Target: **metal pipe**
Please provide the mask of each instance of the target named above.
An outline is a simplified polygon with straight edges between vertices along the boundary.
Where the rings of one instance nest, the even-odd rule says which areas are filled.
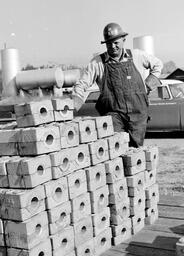
[[[20,89],[28,90],[38,88],[47,88],[51,87],[55,85],[59,88],[62,88],[64,81],[64,76],[63,72],[61,68],[57,67],[58,68],[37,69],[33,70],[28,70],[19,72],[16,76],[15,80],[17,88]]]

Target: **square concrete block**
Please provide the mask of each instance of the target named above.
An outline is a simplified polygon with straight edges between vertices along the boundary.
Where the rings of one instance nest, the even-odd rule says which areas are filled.
[[[140,213],[142,212],[138,213],[132,217],[131,216],[132,224],[132,234],[136,235],[134,234],[136,234],[144,228],[145,224],[144,219],[145,221],[145,212]]]
[[[126,220],[120,225],[116,226],[112,226],[112,244],[115,246],[125,241],[130,238],[131,238],[132,234],[131,220],[130,218],[126,218],[128,219]]]
[[[52,101],[53,109],[56,111],[65,110],[65,111],[69,110],[73,110],[74,108],[74,102],[72,98],[71,100],[71,98],[67,96],[62,96],[64,97],[54,98],[50,101]]]
[[[96,125],[97,135],[99,139],[102,138],[104,138],[110,136],[114,134],[114,129],[112,119],[113,118],[109,115],[110,116],[99,116],[94,118],[96,123]]]
[[[112,204],[108,207],[110,207],[110,221],[111,225],[120,225],[122,224],[129,218],[130,214],[130,202],[128,196],[127,199],[117,204]]]
[[[94,141],[98,140],[97,139],[97,134],[95,120],[89,117],[80,117],[73,120],[77,123],[78,123],[79,127],[79,135],[80,143],[86,143]]]
[[[122,178],[124,179],[114,182],[116,183],[109,184],[109,203],[112,204],[116,204],[122,201],[122,200],[126,200],[128,196],[128,194],[127,183],[126,178]]]
[[[71,212],[71,204],[70,200],[59,205],[54,208],[48,210],[47,212],[48,212],[49,230],[50,235],[52,235],[60,231],[65,229],[65,227],[71,224],[71,216],[70,218]]]
[[[68,186],[67,179],[66,177],[62,177],[59,179],[50,181],[44,184],[45,189],[46,201],[46,209],[51,209],[56,206],[61,204],[69,200],[68,191]]]
[[[33,189],[26,190],[20,189],[0,189],[0,202],[1,206],[0,211],[1,218],[5,219],[9,219],[17,221],[22,221],[26,220],[39,213],[45,210],[45,194],[44,187],[41,185]]]
[[[131,176],[143,171],[145,171],[146,167],[145,152],[141,149],[131,148],[126,152],[127,153],[122,156],[123,160],[124,168],[126,177],[127,176]]]
[[[96,255],[98,256],[104,252],[111,248],[111,243],[112,235],[111,228],[108,228],[102,232],[97,236],[94,238],[94,242],[96,250]]]
[[[93,231],[93,235],[94,237],[98,235],[102,232],[107,228],[110,226],[110,211],[109,207],[107,207],[101,212],[96,214],[92,214],[92,219]]]
[[[13,247],[25,249],[30,249],[34,247],[39,244],[43,241],[48,238],[49,234],[48,225],[48,220],[46,211],[44,211],[39,214],[36,215],[30,219],[27,220],[22,222],[18,222],[8,221],[6,222],[5,231],[6,243],[8,247]]]
[[[73,224],[74,232],[75,247],[77,247],[86,242],[92,239],[93,237],[93,233],[92,220],[90,215],[82,220],[78,221],[78,222]]]
[[[99,139],[99,140],[92,142],[88,144],[89,146],[89,150],[91,158],[91,161],[92,165],[95,165],[105,161],[109,160],[108,144],[107,139]]]
[[[72,223],[75,223],[84,218],[90,215],[91,213],[91,208],[90,195],[87,191],[86,193],[82,194],[77,197],[73,198],[71,201],[72,210],[71,215],[71,219]]]
[[[48,238],[36,246],[29,250],[17,248],[7,248],[7,255],[10,256],[36,256],[41,255],[52,256],[52,253],[51,242],[49,238]]]
[[[130,197],[130,212],[131,216],[137,215],[135,214],[138,212],[144,212],[146,207],[145,204],[145,193],[144,191],[142,192],[138,195],[134,197]]]
[[[106,174],[105,167],[104,163],[101,163],[94,166],[88,167],[86,170],[85,168],[87,180],[87,187],[88,191],[93,191],[97,189],[106,185]]]
[[[72,226],[66,226],[65,229],[51,236],[52,245],[53,255],[59,255],[63,256],[68,254],[74,250],[74,231]]]
[[[89,149],[88,145],[86,144],[81,144],[76,147],[72,148],[73,160],[74,169],[76,170],[90,166],[91,164]]]
[[[106,176],[106,180],[108,185],[109,184],[114,183],[119,180],[124,179],[124,171],[123,162],[121,157],[117,157],[117,158],[105,162]]]
[[[103,209],[107,207],[109,202],[108,203],[109,190],[107,185],[102,187],[94,191],[90,192],[91,204],[91,209],[92,213],[100,213]]]
[[[0,188],[5,188],[9,187],[9,183],[7,174],[7,170],[6,165],[10,158],[11,160],[11,157],[7,156],[3,156],[5,157],[0,157]]]
[[[28,128],[22,129],[20,133],[18,145],[19,151],[20,156],[34,155],[32,156],[37,155],[44,154],[60,150],[60,138],[59,129],[57,126],[51,125],[53,126],[46,125],[48,126],[44,126]]]
[[[128,148],[129,137],[128,133],[124,132],[117,132],[110,136],[106,139],[108,140],[109,154],[110,159],[113,159],[117,157],[125,154],[129,147]]]
[[[155,222],[158,218],[158,209],[156,204],[154,207],[148,208],[145,210],[145,224],[147,225],[151,225],[155,223]]]
[[[154,184],[156,183],[156,173],[157,175],[156,169],[153,169],[149,171],[147,169],[145,172],[145,188],[149,187]]]
[[[142,172],[140,172],[132,176],[130,176],[126,177],[128,189],[130,188],[130,192],[133,187],[134,192],[135,191],[140,192],[144,190],[145,188],[145,175],[143,170]],[[129,194],[129,196],[135,196],[133,193],[133,195]]]
[[[7,164],[7,170],[8,174],[9,186],[12,188],[31,188],[35,187],[52,179],[51,167],[51,163],[50,158],[48,155],[40,155],[42,156],[23,158],[23,157],[18,159],[18,158],[10,160]]]
[[[157,203],[159,200],[159,188],[158,183],[156,183],[151,186],[146,188],[145,190],[146,200],[156,200]]]
[[[83,169],[79,170],[78,170],[68,175],[67,178],[68,182],[69,198],[72,199],[82,194],[87,192],[87,182],[85,172],[85,170]]]
[[[92,256],[96,256],[95,251],[94,243],[94,239],[92,237],[92,239],[88,241],[83,244],[78,246],[77,248],[76,246],[76,256],[86,256],[84,255]]]
[[[36,126],[42,124],[50,123],[54,121],[53,110],[51,100],[43,100],[41,101],[35,101],[27,103],[21,103],[14,106],[15,114],[18,128],[19,127],[23,127]]]
[[[146,146],[142,149],[145,151],[145,157],[147,162],[154,161],[152,160],[157,160],[158,162],[159,155],[159,151],[157,146]]]
[[[74,155],[73,152],[73,148],[69,148],[65,149],[61,149],[60,151],[49,154],[50,155],[52,170],[52,179],[57,179],[61,177],[65,176],[74,171],[75,169],[73,162]]]
[[[57,124],[59,128],[60,134],[61,149],[62,148],[66,148],[73,147],[79,145],[79,128],[77,123],[70,121],[66,122],[62,122]]]

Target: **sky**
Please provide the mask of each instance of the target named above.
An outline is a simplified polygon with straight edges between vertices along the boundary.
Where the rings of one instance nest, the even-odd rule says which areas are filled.
[[[115,22],[120,24],[124,31],[129,33],[125,45],[128,49],[133,47],[133,38],[148,35],[153,36],[154,42],[155,55],[160,58],[163,62],[174,61],[178,67],[184,67],[184,0],[0,0],[0,49],[9,48],[15,48],[19,50],[21,66],[23,67],[28,64],[34,65],[61,64],[87,65],[95,53],[100,53],[106,50],[105,46],[100,43],[103,38],[103,30],[106,25],[111,22]]]

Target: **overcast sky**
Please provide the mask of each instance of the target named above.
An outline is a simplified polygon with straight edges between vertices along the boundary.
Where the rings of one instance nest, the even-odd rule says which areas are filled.
[[[132,48],[134,37],[145,35],[152,35],[154,39],[155,51],[156,55],[165,62],[172,60],[180,67],[184,67],[184,0],[0,0],[0,48],[3,50],[5,42],[7,47],[11,47],[19,49],[22,66],[29,64],[37,65],[53,63],[80,64],[86,65],[92,57],[94,53],[105,51],[105,45],[101,45],[100,42],[103,38],[103,29],[106,24],[110,22],[116,22],[120,24],[125,31],[129,33],[126,44],[126,48]]]

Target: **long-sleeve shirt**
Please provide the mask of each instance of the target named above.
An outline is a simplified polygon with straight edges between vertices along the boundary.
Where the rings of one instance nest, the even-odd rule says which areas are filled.
[[[100,55],[97,55],[91,60],[86,69],[83,75],[80,79],[81,80],[77,81],[73,89],[73,94],[77,96],[82,100],[84,101],[84,99],[85,91],[90,87],[96,82],[99,87],[99,88],[101,92],[102,84],[102,79],[104,72],[104,65],[103,63]],[[146,77],[150,74],[154,75],[154,76],[158,77],[160,76],[163,65],[161,60],[154,56],[149,54],[144,51],[137,49],[133,49],[135,50],[131,50],[134,63],[140,73],[142,77],[143,81],[145,81]],[[124,49],[121,57],[119,61],[121,62],[126,61],[129,56],[126,50]],[[105,60],[111,62],[112,62],[116,61],[109,56],[107,52],[105,52]]]

